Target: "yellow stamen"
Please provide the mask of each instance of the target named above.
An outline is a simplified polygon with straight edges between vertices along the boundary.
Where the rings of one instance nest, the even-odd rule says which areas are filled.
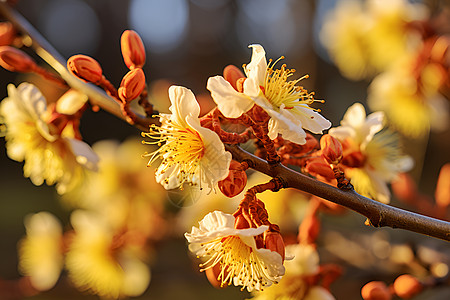
[[[181,188],[183,183],[193,183],[193,179],[194,175],[198,175],[201,170],[200,165],[200,161],[204,154],[205,150],[204,142],[198,132],[188,126],[185,127],[177,122],[173,122],[169,120],[164,125],[158,126],[154,124],[150,126],[150,131],[141,133],[143,137],[149,137],[155,141],[143,141],[144,144],[156,145],[159,147],[156,151],[149,153],[145,153],[143,157],[150,157],[148,167],[159,158],[163,159],[157,172],[162,174],[174,165],[178,165],[179,171],[177,174]],[[166,178],[166,183],[169,181]]]

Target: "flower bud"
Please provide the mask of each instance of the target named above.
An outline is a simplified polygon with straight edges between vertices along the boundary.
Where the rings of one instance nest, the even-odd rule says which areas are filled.
[[[32,72],[36,68],[36,64],[33,59],[24,52],[18,49],[8,46],[0,46],[0,65],[4,68],[10,71],[15,72]]]
[[[235,217],[235,222],[234,227],[237,229],[243,229],[250,228],[250,226],[248,222],[245,217],[241,214],[239,214],[239,215]]]
[[[310,159],[306,162],[305,171],[307,172],[313,176],[318,177],[316,176],[321,176],[328,180],[332,180],[336,177],[334,177],[334,173],[330,166],[325,160],[324,158],[320,156],[321,157],[314,157]]]
[[[224,68],[223,75],[224,79],[228,81],[236,91],[239,91],[238,87],[237,89],[237,84],[238,80],[243,79],[245,79],[245,76],[241,70],[237,67],[233,65],[229,65]]]
[[[322,151],[322,155],[326,161],[330,164],[337,165],[342,160],[343,152],[343,148],[341,143],[337,139],[332,136],[328,134],[324,134],[320,140],[320,144]]]
[[[353,168],[358,168],[363,166],[365,161],[365,158],[363,154],[359,151],[354,151],[344,156],[341,162],[342,165]]]
[[[206,275],[208,280],[211,284],[214,287],[219,289],[221,288],[225,288],[229,285],[224,285],[218,279],[218,277],[221,271],[221,265],[219,264],[217,264],[212,267],[205,270]]]
[[[142,41],[139,35],[135,31],[131,30],[127,30],[122,33],[121,39],[121,49],[123,58],[125,63],[130,70],[137,68],[142,68],[145,63],[146,59],[146,55],[144,46]]]
[[[243,93],[244,87],[244,83],[246,79],[245,77],[243,78],[239,78],[236,82],[236,90],[241,93]]]
[[[450,163],[447,163],[442,167],[440,171],[439,176],[436,187],[435,194],[436,204],[441,207],[445,207],[450,206]]]
[[[392,296],[390,292],[389,289],[384,282],[378,281],[372,281],[363,286],[361,290],[361,294],[363,299],[366,300],[389,300],[393,297]]]
[[[88,56],[84,55],[74,55],[68,59],[67,66],[68,70],[74,75],[83,80],[87,82],[91,82],[97,84],[103,79],[102,69],[98,62],[94,59]]]
[[[302,243],[313,244],[316,240],[319,234],[320,230],[320,223],[316,215],[314,214],[308,214],[303,220],[299,227],[299,229],[298,240]]]
[[[231,198],[237,195],[242,192],[245,187],[247,183],[247,176],[245,172],[241,170],[240,164],[236,161],[232,160],[230,164],[228,176],[224,179],[218,182],[218,186],[221,192],[227,197]]]
[[[131,101],[137,98],[142,92],[145,87],[145,77],[144,72],[139,67],[128,72],[123,78],[118,91],[119,96],[122,101],[127,102]]]
[[[422,283],[421,283],[414,277],[408,274],[406,274],[399,276],[394,282],[393,287],[395,292],[397,296],[404,299],[408,299],[416,295],[422,291],[423,287]]]
[[[268,230],[264,232],[264,238],[265,248],[276,252],[280,254],[282,258],[283,262],[285,258],[285,245],[282,237],[280,233],[278,232],[270,231]]]
[[[13,41],[16,35],[16,31],[13,25],[9,22],[1,22],[0,25],[0,44],[1,46],[6,45],[10,45]]]

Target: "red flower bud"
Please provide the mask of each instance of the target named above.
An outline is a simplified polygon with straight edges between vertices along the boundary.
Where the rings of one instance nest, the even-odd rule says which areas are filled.
[[[135,31],[131,30],[127,30],[122,33],[121,39],[121,49],[123,58],[125,63],[130,70],[137,68],[142,68],[145,63],[146,59],[146,55],[144,46],[142,41],[139,35]]]
[[[230,198],[235,196],[242,192],[246,185],[247,181],[247,176],[245,172],[241,170],[241,164],[233,160],[232,160],[230,164],[228,176],[223,180],[218,182],[218,186],[221,192],[226,196]]]
[[[137,98],[142,92],[145,87],[145,77],[144,72],[139,67],[128,72],[123,78],[120,86],[118,90],[119,97],[122,101],[127,102],[131,101]]]
[[[330,166],[325,160],[324,158],[320,156],[321,157],[314,157],[310,159],[306,162],[305,171],[312,175],[313,176],[318,177],[316,176],[321,176],[327,180],[331,180],[335,179],[334,173]]]
[[[363,154],[359,151],[355,151],[345,155],[344,156],[341,162],[342,165],[353,168],[359,168],[363,166],[365,162],[365,158]]]
[[[445,207],[450,206],[450,163],[447,163],[442,167],[440,171],[438,180],[437,182],[435,194],[436,204],[441,207]]]
[[[280,254],[282,258],[283,262],[285,258],[285,245],[282,237],[280,233],[271,231],[265,231],[264,234],[264,238],[265,248],[276,252]]]
[[[406,274],[399,276],[394,282],[393,287],[396,294],[398,296],[403,299],[408,299],[416,295],[421,292],[423,288],[423,284],[419,282],[416,278],[408,274]]]
[[[341,143],[337,139],[332,136],[328,134],[324,134],[320,140],[320,144],[322,151],[322,155],[326,161],[330,164],[337,165],[342,160],[343,152],[343,148]]]
[[[0,45],[10,45],[13,41],[16,35],[16,31],[12,24],[9,22],[1,22],[0,25]]]
[[[8,46],[0,46],[0,65],[4,68],[10,71],[15,72],[32,72],[37,66],[33,59],[24,52],[15,48]]]
[[[378,281],[372,281],[363,286],[361,290],[361,294],[363,299],[366,300],[389,300],[393,297],[392,296],[390,292],[389,289],[384,282]]]
[[[233,65],[229,65],[224,68],[223,75],[224,79],[228,81],[233,87],[236,91],[239,91],[238,87],[237,86],[237,81],[241,79],[245,79],[245,76],[241,70],[237,67]],[[242,91],[242,90],[240,91],[241,93]]]
[[[88,56],[84,55],[74,55],[68,59],[67,66],[68,70],[74,75],[83,80],[87,82],[91,82],[97,84],[103,79],[102,69],[99,63],[94,59]]]

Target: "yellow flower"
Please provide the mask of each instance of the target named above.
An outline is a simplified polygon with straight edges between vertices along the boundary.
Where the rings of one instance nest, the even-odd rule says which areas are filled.
[[[366,117],[365,109],[361,103],[356,103],[349,108],[345,114],[340,127],[330,129],[329,133],[336,138],[340,140],[343,145],[344,153],[341,164],[344,168],[346,176],[349,177],[357,192],[363,195],[385,203],[390,202],[390,194],[387,184],[396,178],[398,173],[407,171],[412,168],[413,163],[411,158],[403,155],[399,145],[398,137],[392,133],[387,131],[379,132],[383,127],[384,114],[381,112],[375,112]]]
[[[281,255],[277,252],[262,248],[257,249],[254,237],[258,236],[268,229],[268,226],[261,226],[257,228],[235,229],[234,226],[235,218],[231,215],[219,211],[215,211],[205,216],[199,223],[199,227],[192,227],[191,233],[184,234],[190,244],[188,249],[199,257],[205,258],[206,262],[200,264],[201,272],[219,265],[221,269],[217,279],[222,285],[229,285],[233,283],[236,286],[242,286],[242,289],[247,288],[248,291],[259,290],[278,282],[284,274],[284,268]]]
[[[126,242],[122,236],[112,231],[108,223],[96,214],[91,212],[79,211],[75,211],[71,217],[71,222],[75,232],[66,257],[66,266],[69,277],[75,286],[81,290],[89,291],[102,297],[117,299],[126,296],[138,296],[142,294],[148,286],[150,279],[150,271],[146,264],[140,260],[133,248],[127,246]]]
[[[33,287],[40,291],[50,290],[56,284],[63,266],[63,260],[62,229],[60,223],[54,216],[47,212],[41,212],[26,217],[24,222],[26,229],[26,237],[20,241],[18,246],[19,258],[19,269],[22,274],[30,277],[31,283]]]
[[[403,134],[410,137],[415,138],[423,136],[431,129],[441,130],[447,128],[449,123],[448,108],[448,101],[438,93],[438,88],[442,79],[436,75],[440,74],[439,70],[433,70],[433,65],[429,65],[422,73],[420,84],[413,74],[414,58],[410,56],[405,56],[389,70],[377,76],[372,82],[368,91],[368,103],[371,109],[376,110],[384,111],[391,126]]]
[[[286,273],[278,285],[273,285],[261,292],[253,292],[254,300],[270,300],[274,299],[279,300],[311,300],[315,299],[319,300],[331,300],[335,299],[326,289],[320,286],[309,286],[307,282],[303,279],[308,276],[314,276],[319,270],[319,256],[313,245],[296,244],[286,246],[286,251],[287,255],[293,256],[293,259],[285,262]]]
[[[62,194],[73,188],[82,179],[85,168],[95,170],[98,159],[96,155],[88,145],[82,141],[75,138],[68,130],[61,133],[56,132],[55,128],[47,123],[49,115],[45,98],[36,87],[28,83],[23,83],[17,88],[12,85],[8,85],[8,97],[3,100],[0,105],[0,113],[3,117],[7,129],[5,134],[8,157],[19,162],[24,161],[24,176],[29,177],[35,185],[41,185],[44,181],[49,185],[56,184],[57,192]]]
[[[162,161],[156,172],[156,180],[167,189],[172,189],[180,187],[185,183],[197,185],[202,189],[205,183],[211,191],[218,182],[228,176],[231,154],[224,149],[224,145],[216,133],[206,128],[201,127],[199,119],[200,108],[193,94],[189,89],[179,86],[170,86],[169,91],[169,97],[172,104],[170,108],[172,114],[160,114],[161,126],[152,126],[149,133],[143,133],[144,137],[152,138],[157,141],[143,143],[150,144],[156,144],[161,148],[144,156],[150,157],[149,166],[157,159],[161,157]]]
[[[221,76],[212,77],[208,79],[207,87],[222,114],[229,118],[237,118],[252,108],[255,103],[265,110],[271,118],[268,125],[268,137],[274,139],[280,134],[286,139],[299,144],[304,144],[306,135],[304,129],[318,134],[330,127],[331,123],[308,105],[316,101],[313,97],[314,93],[310,93],[302,87],[295,85],[307,76],[294,80],[288,80],[294,73],[295,69],[289,69],[283,64],[279,70],[274,67],[281,58],[274,62],[266,60],[265,51],[261,45],[256,44],[248,46],[252,49],[252,55],[251,62],[243,68],[247,77],[243,86],[243,93],[237,92],[228,81]]]

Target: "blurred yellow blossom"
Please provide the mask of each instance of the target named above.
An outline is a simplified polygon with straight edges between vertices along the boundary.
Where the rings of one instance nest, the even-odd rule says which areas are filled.
[[[74,136],[74,132],[69,128],[65,130],[58,128],[53,124],[49,124],[51,114],[47,107],[46,99],[36,87],[28,83],[23,83],[16,88],[12,84],[8,86],[8,97],[3,100],[0,105],[0,113],[3,117],[6,127],[6,144],[8,156],[12,159],[20,162],[24,160],[24,176],[29,177],[35,185],[41,185],[44,181],[49,185],[56,184],[57,191],[61,194],[70,190],[80,182],[83,177],[85,169],[97,170],[98,157],[88,145]]]
[[[19,259],[19,269],[22,274],[30,277],[31,283],[36,290],[43,291],[51,289],[56,283],[63,267],[63,251],[62,228],[60,222],[51,214],[47,212],[41,212],[27,216],[24,222],[26,229],[26,237],[21,240],[18,245]]]
[[[385,203],[390,202],[390,193],[386,184],[395,179],[399,172],[405,172],[412,168],[413,163],[411,158],[402,154],[397,136],[391,132],[387,131],[379,132],[383,129],[384,114],[381,112],[376,112],[367,116],[363,105],[359,103],[355,103],[346,112],[340,126],[335,128],[330,129],[329,133],[336,138],[340,140],[343,146],[344,154],[340,166],[344,167],[345,175],[350,178],[357,192],[363,195]]]
[[[391,126],[403,134],[410,137],[415,138],[423,136],[431,129],[441,130],[447,128],[449,123],[448,108],[448,101],[438,93],[438,89],[442,80],[442,74],[435,64],[431,64],[427,65],[420,74],[420,80],[413,74],[414,66],[416,65],[415,58],[411,56],[406,56],[395,64],[387,71],[379,75],[374,79],[369,87],[368,94],[368,103],[371,109],[384,111]]]
[[[150,271],[148,267],[141,259],[143,249],[139,249],[129,244],[126,234],[112,230],[109,224],[105,219],[93,212],[78,210],[72,213],[71,220],[74,231],[66,256],[66,266],[69,277],[77,288],[95,293],[101,297],[117,299],[126,296],[138,296],[144,292],[148,286],[150,279]]]
[[[328,51],[331,57],[343,75],[354,80],[358,80],[371,77],[377,73],[386,69],[391,63],[417,48],[420,43],[418,36],[408,29],[408,24],[413,21],[425,19],[427,13],[422,5],[409,3],[405,0],[370,0],[365,2],[350,0],[341,0],[327,17],[320,34],[321,41]]]

